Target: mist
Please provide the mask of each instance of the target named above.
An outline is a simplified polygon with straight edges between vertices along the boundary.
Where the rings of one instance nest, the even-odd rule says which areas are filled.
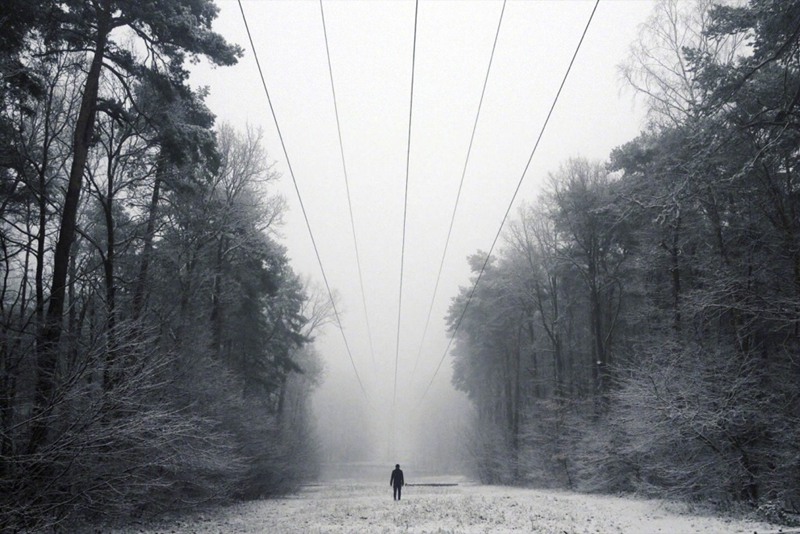
[[[372,408],[358,388],[354,388],[347,377],[328,376],[312,399],[322,461],[322,480],[348,479],[373,482],[387,480],[392,465],[400,463],[409,482],[424,477],[469,475],[469,424],[474,409],[464,395],[445,383],[431,390],[423,403],[415,405],[413,398],[400,400],[393,418],[391,409],[381,410]],[[383,406],[391,406],[391,398],[384,396],[381,400]]]
[[[179,530],[299,532],[322,530],[401,532],[469,528],[479,531],[650,531],[665,505],[642,506],[641,496],[707,506],[718,515],[746,512],[763,523],[738,522],[742,531],[776,530],[766,523],[799,525],[797,381],[800,346],[800,198],[797,194],[800,127],[800,1],[760,0],[349,2],[169,0],[143,3],[15,0],[0,18],[1,88],[0,313],[0,531],[107,531],[179,513]],[[701,530],[718,531],[727,518],[712,517]],[[701,523],[670,517],[671,526]]]
[[[418,16],[413,110],[409,127],[414,11],[414,2],[324,2],[323,7],[342,138],[339,144],[320,8],[317,3],[243,2],[297,183],[326,275],[338,298],[343,329],[331,323],[314,343],[325,359],[326,377],[313,399],[324,463],[372,462],[385,464],[385,473],[395,463],[419,465],[424,471],[462,471],[470,442],[466,430],[472,409],[463,394],[453,390],[445,320],[450,300],[469,279],[468,255],[489,248],[593,4],[586,2],[509,2],[505,11],[472,152],[465,172],[465,159],[503,3],[499,2],[421,2]],[[634,136],[643,120],[630,95],[621,93],[616,66],[653,6],[651,2],[602,2],[549,128],[525,178],[519,198],[533,197],[543,178],[569,156],[604,157],[615,146]],[[320,269],[250,51],[241,63],[225,70],[200,70],[197,81],[212,86],[207,100],[222,121],[261,126],[289,208],[279,232],[298,271],[320,281]],[[237,4],[223,1],[216,28],[232,41],[247,44]],[[437,274],[462,173],[463,189],[436,293]],[[359,279],[349,213],[351,206],[361,270]],[[346,167],[350,198],[348,203],[342,157]],[[406,177],[409,195],[404,208]]]

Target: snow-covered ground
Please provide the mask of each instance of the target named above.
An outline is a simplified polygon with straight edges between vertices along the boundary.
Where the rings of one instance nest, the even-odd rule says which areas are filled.
[[[119,534],[138,533],[304,533],[508,533],[513,532],[570,534],[659,533],[757,533],[781,533],[779,526],[758,522],[692,514],[682,505],[660,501],[481,485],[460,482],[458,486],[437,487],[425,486],[406,486],[402,501],[394,502],[388,482],[383,485],[340,481],[306,488],[291,497],[243,503],[186,519],[165,522],[158,528],[122,530]]]

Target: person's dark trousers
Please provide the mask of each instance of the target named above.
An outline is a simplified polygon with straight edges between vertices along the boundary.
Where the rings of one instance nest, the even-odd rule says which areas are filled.
[[[394,486],[394,492],[393,492],[395,501],[396,500],[400,500],[401,498],[401,486]]]

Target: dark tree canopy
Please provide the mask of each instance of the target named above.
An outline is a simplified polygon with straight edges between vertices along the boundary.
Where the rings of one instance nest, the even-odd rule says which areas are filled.
[[[570,160],[551,176],[548,189],[523,210],[507,232],[507,245],[483,274],[455,342],[454,384],[468,393],[478,411],[473,444],[480,478],[491,482],[553,484],[598,491],[627,491],[714,502],[721,506],[743,502],[756,508],[768,519],[782,522],[800,497],[798,377],[800,341],[800,209],[798,162],[800,83],[800,1],[754,0],[739,6],[661,0],[621,72],[648,104],[651,122],[642,134],[612,152],[607,163]],[[448,319],[452,328],[472,289],[467,286],[453,302]],[[481,266],[469,260],[476,276]]]
[[[0,291],[0,531],[78,530],[82,524],[150,515],[186,502],[214,502],[286,492],[315,473],[316,455],[307,399],[320,380],[318,356],[309,345],[306,289],[291,268],[275,231],[285,205],[272,187],[278,176],[271,168],[259,132],[218,125],[204,101],[205,92],[191,89],[187,63],[205,58],[219,66],[234,64],[243,52],[211,29],[219,9],[211,0],[69,0],[45,2],[9,0],[0,14]]]

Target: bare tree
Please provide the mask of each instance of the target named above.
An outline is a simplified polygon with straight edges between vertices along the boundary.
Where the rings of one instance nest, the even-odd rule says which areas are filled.
[[[720,2],[711,0],[659,0],[653,13],[646,23],[641,26],[638,40],[631,45],[628,58],[618,67],[624,81],[644,97],[652,124],[663,126],[676,126],[690,120],[698,118],[709,93],[709,87],[700,81],[686,54],[690,49],[695,54],[713,57],[722,64],[732,65],[744,45],[744,36],[713,37],[707,33],[711,22],[709,8]]]

